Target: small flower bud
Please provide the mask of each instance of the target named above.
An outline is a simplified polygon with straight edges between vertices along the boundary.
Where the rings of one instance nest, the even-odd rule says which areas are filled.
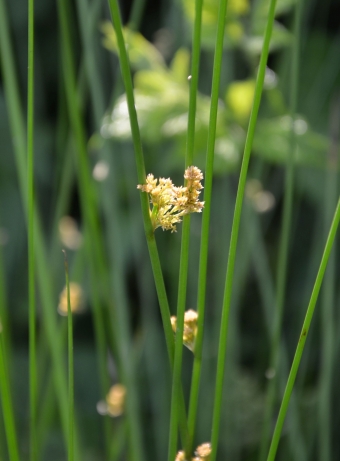
[[[184,320],[183,339],[183,343],[190,351],[194,352],[196,338],[197,332],[197,325],[198,315],[196,311],[192,310],[185,311]],[[170,320],[171,320],[172,329],[176,334],[177,326],[177,320],[176,316],[172,316]]]
[[[198,458],[199,460],[204,461],[209,461],[210,459],[211,451],[212,453],[211,444],[209,443],[204,443],[202,444],[196,448],[195,454]]]
[[[72,313],[78,313],[83,310],[83,292],[81,286],[77,283],[71,281],[69,285],[70,291],[70,305]],[[60,315],[67,316],[68,312],[68,305],[67,288],[66,285],[60,294],[59,300],[58,311]]]
[[[186,461],[185,456],[185,452],[181,450],[181,451],[178,452],[176,456],[175,461]]]
[[[126,387],[121,384],[116,384],[111,387],[109,392],[106,397],[107,409],[108,414],[113,417],[117,417],[121,415],[124,411],[126,395]]]

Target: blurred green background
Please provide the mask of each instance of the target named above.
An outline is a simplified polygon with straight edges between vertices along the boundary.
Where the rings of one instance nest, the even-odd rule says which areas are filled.
[[[66,376],[66,321],[56,311],[65,281],[62,248],[68,251],[72,280],[82,286],[83,312],[74,316],[75,390],[77,429],[83,461],[105,460],[104,424],[118,459],[129,460],[128,435],[124,414],[116,419],[98,414],[96,405],[106,397],[99,376],[94,305],[98,301],[107,335],[103,347],[110,385],[122,381],[120,361],[128,361],[132,369],[145,452],[150,461],[166,458],[170,410],[171,378],[158,304],[144,234],[128,116],[107,3],[97,0],[65,1],[77,86],[75,97],[80,106],[93,199],[99,221],[104,270],[98,273],[86,249],[88,240],[95,238],[84,229],[85,199],[80,184],[77,143],[67,102],[65,79],[65,48],[56,1],[35,1],[35,196],[43,235],[37,236],[48,266],[37,282],[39,403],[39,459],[51,461],[66,459],[58,396],[51,380],[55,369],[48,330],[63,338],[61,355]],[[286,161],[289,155],[291,120],[289,110],[292,17],[295,0],[278,0],[277,15],[249,173],[239,241],[231,318],[221,435],[218,460],[258,460],[267,384],[276,372],[278,379],[273,426],[338,195],[338,170],[340,115],[340,1],[304,2],[301,32],[301,52],[297,102],[294,198],[279,370],[268,369],[275,310],[275,294]],[[229,0],[216,139],[203,369],[198,420],[197,444],[208,441],[210,434],[221,307],[230,234],[238,178],[267,11],[268,1]],[[127,37],[147,173],[171,178],[178,186],[183,180],[188,100],[191,38],[194,0],[137,0],[120,2],[124,23],[131,27]],[[27,85],[27,3],[19,0],[1,0],[2,20],[7,26],[22,112],[14,114],[7,74],[6,29],[1,25],[0,112],[0,220],[2,320],[6,344],[21,459],[29,459],[27,231],[16,156],[20,149],[19,126],[25,120]],[[314,318],[282,438],[277,460],[328,460],[339,459],[340,406],[338,396],[340,342],[336,333],[340,329],[337,251],[335,247]],[[208,0],[204,4],[195,150],[195,165],[204,170],[218,1]],[[171,310],[176,306],[181,232],[170,234],[158,229],[156,234]],[[192,216],[187,310],[196,306],[201,215]],[[192,355],[185,349],[183,371],[185,395],[189,392]],[[2,417],[0,420],[0,460],[9,460]],[[121,327],[125,341],[116,335]]]

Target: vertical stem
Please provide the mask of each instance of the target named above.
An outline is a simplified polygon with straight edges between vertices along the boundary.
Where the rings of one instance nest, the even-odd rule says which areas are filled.
[[[68,399],[69,414],[68,425],[68,432],[69,436],[68,441],[68,461],[74,461],[74,371],[73,348],[73,333],[72,314],[70,296],[69,275],[68,262],[67,255],[65,250],[63,250],[64,254],[65,275],[67,294],[67,303],[68,309],[67,313],[68,327],[68,387],[69,385],[68,394],[69,394]]]
[[[125,88],[135,154],[135,159],[139,184],[144,184],[146,180],[144,160],[141,140],[134,100],[132,80],[130,70],[128,58],[123,35],[120,14],[117,0],[109,0],[110,9],[117,40],[121,70]],[[141,192],[140,196],[145,233],[158,297],[169,358],[171,367],[173,367],[174,351],[174,342],[172,329],[170,319],[170,312],[157,246],[150,218],[149,209],[149,203],[147,194]],[[183,394],[181,390],[180,407],[180,426],[182,439],[186,441],[186,420]]]
[[[184,317],[186,298],[186,291],[188,267],[189,244],[190,238],[190,216],[185,216],[183,220],[182,240],[181,247],[180,264],[179,281],[177,307],[177,324],[175,340],[175,346],[174,363],[172,383],[170,422],[169,442],[168,453],[168,461],[172,461],[175,459],[177,448],[178,424],[178,413],[179,407],[178,403],[180,398],[181,382],[182,359],[183,343]]]
[[[311,322],[321,285],[327,265],[329,257],[336,234],[340,218],[340,199],[339,199],[333,220],[330,229],[323,254],[309,303],[299,339],[292,365],[285,390],[278,417],[273,436],[268,456],[267,461],[274,461],[276,454],[284,421],[287,411],[290,398],[301,359]]]
[[[270,40],[272,31],[275,14],[276,0],[271,0],[269,10],[263,45],[256,83],[253,107],[251,113],[246,140],[236,200],[231,236],[225,286],[220,334],[215,394],[211,440],[212,446],[211,461],[216,461],[222,403],[224,374],[228,328],[229,315],[234,274],[234,270],[239,229],[245,187],[249,162],[257,118],[262,92],[269,49]]]
[[[296,138],[294,130],[295,115],[297,107],[299,72],[300,46],[300,34],[302,7],[303,1],[299,0],[295,6],[294,23],[293,29],[294,39],[292,46],[292,55],[290,91],[290,105],[291,127],[289,151],[287,154],[287,162],[285,174],[285,187],[281,236],[280,241],[277,274],[276,311],[274,323],[274,329],[271,340],[271,351],[269,367],[275,371],[275,377],[269,381],[266,397],[265,413],[262,440],[261,438],[261,444],[259,461],[264,461],[268,449],[270,433],[270,428],[277,391],[277,387],[280,345],[280,339],[281,335],[287,276],[287,272],[289,249],[289,238],[290,234],[293,203],[294,181],[294,156],[296,148]]]
[[[227,6],[227,0],[221,0],[219,6],[218,20],[214,61],[209,125],[205,174],[204,191],[204,207],[202,221],[199,267],[197,309],[198,313],[198,327],[195,348],[195,353],[190,395],[188,425],[189,427],[189,440],[186,449],[186,455],[190,458],[192,449],[196,423],[200,380],[201,374],[202,358],[203,336],[206,291],[207,269],[209,242],[209,232],[211,208],[213,168],[216,130],[219,92],[222,61],[225,26],[225,21]],[[201,13],[202,5],[197,2],[196,9],[196,20],[195,29],[200,26],[198,14]],[[195,30],[196,41],[198,39],[198,30]]]
[[[169,461],[174,459],[177,447],[178,423],[178,401],[180,397],[182,360],[183,342],[184,316],[186,301],[187,280],[188,276],[190,232],[190,215],[186,215],[183,220],[179,278],[177,308],[177,324],[175,344],[174,369],[172,387],[172,392],[170,422],[169,444],[168,457]],[[197,97],[200,53],[201,31],[202,8],[203,0],[196,0],[196,8],[195,21],[193,35],[193,45],[190,81],[190,90],[188,120],[186,153],[185,160],[185,168],[191,166],[193,162],[195,133],[196,102]],[[184,446],[191,452],[190,434]]]
[[[9,31],[9,24],[4,0],[0,0],[0,46],[1,68],[3,76],[5,93],[8,110],[11,131],[21,196],[26,218],[28,221],[27,183],[26,133],[25,135],[23,112],[21,106],[15,69]],[[34,206],[34,225],[36,236],[34,249],[37,262],[36,268],[38,284],[42,300],[44,326],[47,336],[53,365],[55,389],[58,399],[64,437],[67,442],[67,389],[59,342],[55,341],[57,329],[55,314],[55,296],[52,289],[52,282],[47,261],[43,235],[36,206]],[[76,443],[76,454],[80,449],[79,444]]]
[[[29,297],[29,377],[30,399],[30,457],[31,461],[35,461],[37,457],[36,422],[37,398],[37,382],[36,359],[36,334],[35,311],[35,269],[34,246],[34,0],[28,0],[28,90],[27,113],[27,171],[28,175],[27,179],[28,193],[28,262],[29,266],[28,275]]]
[[[6,361],[6,353],[3,326],[1,322],[1,316],[0,318],[0,392],[4,422],[10,461],[19,461],[19,454],[17,438],[15,426],[14,415],[11,394],[10,376]],[[2,304],[0,311],[4,310],[5,306]],[[0,298],[1,303],[3,303],[5,299]]]

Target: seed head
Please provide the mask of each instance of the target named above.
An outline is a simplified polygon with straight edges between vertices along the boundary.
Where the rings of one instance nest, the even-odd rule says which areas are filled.
[[[153,229],[160,227],[164,230],[176,231],[176,224],[181,221],[184,215],[195,212],[201,212],[205,202],[199,202],[198,199],[200,192],[203,187],[200,182],[203,178],[203,174],[197,167],[191,166],[185,170],[184,178],[186,179],[186,186],[175,187],[170,178],[163,178],[155,179],[152,174],[148,174],[146,180],[146,184],[136,186],[143,192],[148,193],[152,206],[150,213]]]
[[[126,389],[124,385],[120,384],[116,384],[111,387],[109,392],[106,397],[107,411],[108,414],[113,417],[118,417],[123,413],[125,404],[126,393]]]
[[[69,286],[70,290],[70,302],[71,312],[74,313],[82,311],[84,303],[83,298],[83,291],[80,285],[74,282],[70,282]],[[67,288],[66,285],[60,294],[59,300],[58,311],[60,315],[67,316],[68,310]]]
[[[185,311],[184,320],[183,343],[188,349],[194,352],[196,338],[197,332],[197,325],[198,315],[196,311],[192,310]],[[177,320],[176,316],[171,316],[171,323],[173,331],[176,332],[177,328]]]
[[[204,443],[202,444],[196,448],[195,454],[198,458],[199,460],[204,461],[209,461],[212,449],[211,448],[211,444],[209,443]]]

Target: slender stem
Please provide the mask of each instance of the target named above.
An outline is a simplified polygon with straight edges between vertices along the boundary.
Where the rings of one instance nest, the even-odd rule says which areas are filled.
[[[175,459],[177,448],[178,424],[178,413],[179,407],[178,403],[180,398],[181,384],[182,357],[183,345],[184,316],[186,300],[186,294],[188,267],[188,262],[190,235],[190,216],[185,216],[183,220],[182,241],[181,247],[179,281],[177,308],[177,324],[175,342],[175,346],[174,363],[172,385],[170,424],[168,455],[168,461],[172,461]]]
[[[273,315],[273,307],[275,304],[275,290],[269,263],[262,230],[260,220],[256,212],[251,207],[248,203],[244,211],[246,212],[245,219],[252,231],[246,231],[252,256],[254,270],[256,275],[263,308],[263,313],[266,326],[269,337],[272,333]],[[297,461],[307,461],[307,454],[299,416],[299,408],[297,404],[297,399],[293,393],[290,413],[291,415],[291,425],[292,429],[289,434],[289,443],[293,458]],[[283,393],[286,381],[289,371],[289,366],[287,349],[285,343],[281,337],[280,346],[281,364],[278,381],[279,392]]]
[[[191,456],[197,416],[199,390],[202,362],[203,334],[204,325],[205,305],[207,274],[207,267],[209,244],[209,232],[211,208],[213,170],[217,118],[219,92],[225,27],[225,21],[227,5],[227,0],[221,0],[219,6],[218,20],[212,83],[209,127],[207,149],[204,189],[204,207],[202,223],[199,268],[197,304],[198,318],[198,329],[195,347],[195,353],[191,386],[188,423],[189,429],[189,441],[185,451],[188,458]],[[199,9],[203,8],[201,4],[197,4],[196,16]],[[195,28],[200,26],[195,23]],[[198,30],[194,33],[198,36]]]
[[[30,457],[31,461],[35,461],[37,457],[36,417],[37,411],[37,382],[36,349],[35,292],[35,269],[34,246],[34,0],[29,0],[28,5],[28,93],[27,116],[27,163],[28,177],[27,181],[28,189],[28,262],[29,266],[28,275],[29,297],[29,362],[30,404]]]
[[[9,25],[4,1],[0,0],[0,55],[2,64],[1,69],[3,74],[5,94],[7,103],[15,157],[21,196],[26,218],[28,219],[27,182],[26,134],[25,133],[23,113],[21,105],[14,63],[9,31]],[[67,389],[59,342],[54,341],[58,330],[55,315],[55,296],[52,289],[52,281],[50,277],[43,235],[36,207],[34,205],[34,226],[36,236],[34,250],[35,248],[37,279],[42,301],[44,327],[48,339],[54,371],[53,376],[61,417],[64,437],[67,442]],[[77,444],[77,453],[81,450]]]
[[[277,389],[278,372],[280,351],[280,341],[282,325],[286,286],[290,235],[293,204],[294,180],[294,156],[296,149],[296,138],[294,128],[294,124],[297,105],[299,73],[300,45],[300,34],[302,11],[302,0],[295,5],[293,35],[294,33],[294,41],[292,44],[292,55],[290,91],[290,105],[291,127],[289,150],[287,153],[287,162],[285,174],[285,188],[283,209],[282,228],[280,241],[277,274],[276,311],[274,323],[274,328],[271,340],[271,351],[269,368],[275,370],[275,376],[269,382],[266,398],[264,422],[259,461],[264,461],[267,452],[270,438],[270,427],[272,419]]]
[[[271,36],[275,14],[276,0],[271,0],[269,10],[263,45],[256,83],[254,100],[249,123],[240,175],[235,207],[231,236],[224,295],[219,344],[215,394],[211,442],[212,446],[211,461],[215,461],[217,454],[217,447],[219,435],[220,419],[222,404],[223,386],[226,351],[228,328],[228,323],[231,300],[238,235],[247,174],[252,145],[263,86]]]
[[[274,461],[276,454],[285,417],[298,370],[310,326],[318,296],[330,254],[336,234],[340,218],[340,199],[339,199],[332,223],[330,229],[323,254],[309,303],[299,339],[288,379],[274,432],[268,456],[267,461]]]
[[[101,231],[97,211],[98,207],[93,182],[91,178],[86,143],[85,131],[80,112],[78,99],[75,97],[76,93],[75,72],[70,33],[70,24],[67,13],[67,2],[63,0],[58,0],[58,8],[63,46],[62,52],[65,87],[68,109],[77,147],[77,164],[79,172],[79,182],[82,213],[84,217],[85,223],[89,256],[92,262],[91,269],[92,288],[94,296],[96,317],[100,315],[101,331],[100,336],[103,336],[103,323],[102,310],[99,304],[101,290],[107,302],[111,323],[109,330],[112,343],[117,338],[119,354],[118,359],[122,374],[125,378],[129,396],[127,407],[127,416],[129,420],[129,427],[130,445],[133,449],[133,460],[143,461],[144,455],[142,441],[142,429],[138,411],[136,385],[136,380],[131,378],[131,364],[121,354],[129,348],[128,321],[121,305],[112,306],[109,278],[110,271],[107,266],[107,258],[102,245]],[[116,321],[116,314],[125,324],[121,324]],[[119,294],[114,292],[114,297],[119,298]]]
[[[332,428],[332,378],[334,371],[335,343],[334,309],[335,301],[336,265],[336,244],[335,242],[330,257],[327,270],[325,274],[324,284],[321,295],[321,327],[322,335],[321,366],[319,382],[319,404],[318,433],[320,438],[319,449],[319,459],[326,461],[331,461],[332,457],[332,442],[331,438]],[[330,135],[332,140],[328,157],[328,170],[325,176],[326,183],[325,187],[324,206],[324,231],[326,236],[332,216],[332,211],[337,200],[338,188],[338,175],[339,153],[338,139],[340,124],[340,100],[338,97],[334,103],[334,107],[331,113],[331,130]]]
[[[177,447],[178,423],[178,402],[180,397],[183,341],[184,316],[186,301],[187,284],[189,260],[190,226],[190,215],[186,215],[183,220],[181,250],[178,292],[177,309],[177,326],[175,344],[174,369],[172,387],[169,442],[168,457],[169,461],[174,460]],[[193,45],[190,81],[190,89],[187,136],[187,141],[185,161],[185,168],[191,166],[193,162],[195,133],[196,102],[197,98],[200,55],[201,29],[202,8],[203,0],[197,0],[194,30],[193,35]],[[190,436],[184,445],[191,451]]]
[[[123,34],[119,8],[116,0],[109,0],[110,9],[117,40],[122,75],[125,87],[135,154],[135,158],[137,170],[137,175],[139,184],[144,184],[146,180],[144,160],[139,128],[134,100],[132,80],[130,70]],[[170,318],[170,313],[158,251],[149,213],[149,206],[147,194],[142,193],[140,194],[144,226],[149,253],[160,307],[168,353],[171,367],[173,367],[174,351],[174,341]],[[186,441],[186,420],[183,394],[181,391],[181,406],[179,420],[181,431],[182,439]]]
[[[188,119],[187,140],[186,153],[185,166],[188,167],[193,163],[194,152],[195,130],[196,108],[198,88],[199,73],[201,45],[201,32],[202,12],[203,0],[196,0],[195,5],[195,20],[193,34],[192,59],[191,63],[190,88]]]
[[[0,316],[0,392],[4,422],[10,461],[19,461],[19,454],[15,423],[11,394],[10,376],[7,364],[8,357],[6,357],[6,342],[4,336],[4,329],[5,325],[2,325]],[[1,295],[0,300],[1,304],[0,308],[0,312],[5,311],[5,300]],[[4,282],[1,279],[1,284]]]
[[[69,409],[68,432],[69,430],[68,449],[68,461],[74,461],[74,371],[73,348],[73,333],[72,314],[70,296],[69,273],[68,262],[67,255],[65,250],[63,250],[64,254],[65,278],[66,282],[67,296],[67,304],[68,308],[67,312],[68,326],[68,383],[69,404],[68,402]]]

